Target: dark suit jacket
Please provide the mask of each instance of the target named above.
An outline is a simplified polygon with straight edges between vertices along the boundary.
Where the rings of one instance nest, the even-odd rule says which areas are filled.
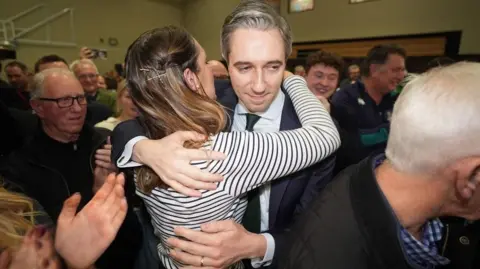
[[[309,204],[331,180],[336,158],[332,156],[316,165],[293,174],[276,180],[271,183],[269,222],[269,233],[275,238],[275,256],[271,267],[277,267],[276,262],[285,247],[285,241],[284,231],[289,227],[295,216],[304,211]],[[127,142],[131,139],[145,134],[138,120],[132,120],[119,124],[113,133],[112,142],[113,146],[112,153],[112,158],[115,163],[121,155]],[[295,112],[292,101],[286,93],[280,126],[280,130],[289,130],[302,127]],[[217,88],[215,89],[222,92],[216,96],[223,96],[218,101],[227,108],[226,110],[232,120],[238,100],[232,88]],[[227,127],[230,132],[231,123]]]

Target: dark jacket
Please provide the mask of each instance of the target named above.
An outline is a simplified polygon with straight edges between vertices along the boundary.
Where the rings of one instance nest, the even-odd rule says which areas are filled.
[[[398,234],[398,224],[392,212],[376,182],[372,157],[342,171],[320,196],[315,199],[311,206],[293,227],[290,233],[291,244],[289,245],[290,249],[285,253],[281,268],[300,269],[322,268],[335,269],[403,269],[411,268],[405,260]]]
[[[467,223],[464,218],[450,217],[442,218],[442,221],[445,226],[444,236],[444,240],[446,240],[444,255],[452,262],[444,269],[476,269],[480,268],[480,221],[476,221],[472,223]]]
[[[57,219],[65,200],[76,192],[80,192],[82,198],[79,210],[93,197],[93,173],[96,149],[104,145],[106,138],[100,135],[87,125],[85,125],[76,143],[62,144],[57,148],[49,146],[45,133],[39,128],[37,132],[25,146],[11,155],[8,160],[0,169],[0,174],[8,180],[19,186],[23,193],[38,201],[53,220]],[[133,210],[129,207],[127,216],[112,244],[99,259],[96,264],[99,269],[122,268],[129,269],[133,267],[142,237],[140,226]],[[78,146],[78,163],[65,163],[75,171],[60,170],[65,168],[53,168],[62,157],[69,160],[74,157],[68,156],[65,148]]]
[[[271,267],[276,269],[279,256],[277,250],[283,249],[286,239],[284,231],[288,228],[295,217],[299,214],[303,212],[310,203],[331,180],[336,158],[330,157],[318,164],[293,174],[271,182],[269,221],[269,231],[275,239],[275,253],[273,262]],[[145,134],[138,120],[133,120],[120,123],[114,131],[112,138],[112,143],[113,147],[112,154],[113,161],[116,162],[120,157],[127,142],[137,136],[141,136]],[[292,101],[286,93],[280,126],[280,130],[289,130],[302,127],[295,112]],[[231,120],[233,117],[233,112],[238,101],[233,88],[223,89],[217,88],[215,89],[222,92],[216,96],[223,96],[218,101],[225,106]],[[226,131],[230,131],[229,125]]]
[[[316,268],[341,269],[415,269],[415,265],[410,265],[405,256],[399,232],[400,225],[377,183],[374,172],[374,157],[369,157],[358,164],[351,166],[340,173],[321,195],[312,202],[312,206],[299,219],[289,233],[289,248],[284,253],[281,268],[290,269],[307,269]],[[444,227],[442,240],[436,243],[439,254],[452,260],[448,266],[439,268],[465,269],[478,268],[479,256],[478,252],[479,238],[479,223],[473,224],[470,228],[465,228],[464,221],[454,218],[442,218]],[[469,236],[470,246],[463,245],[459,239],[463,236]]]

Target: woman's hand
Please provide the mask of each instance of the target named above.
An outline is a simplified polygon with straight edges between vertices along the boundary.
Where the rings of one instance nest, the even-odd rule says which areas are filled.
[[[294,74],[287,70],[285,70],[284,73],[283,80],[284,80],[289,77],[294,75]]]
[[[0,259],[0,266],[4,266],[5,262],[11,259],[8,267],[0,267],[0,268],[17,269],[33,268],[36,269],[60,269],[61,265],[56,256],[56,253],[53,244],[52,234],[43,227],[39,227],[34,229],[33,229],[25,236],[21,246],[18,250],[12,253],[8,253],[8,250],[3,252]]]
[[[67,263],[70,268],[80,269],[81,268],[90,268],[112,242],[125,218],[127,211],[127,203],[124,194],[124,186],[125,180],[123,174],[116,175],[112,173],[107,178],[105,182],[86,206],[77,214],[75,214],[81,199],[80,194],[75,194],[65,201],[63,208],[58,218],[55,243],[55,247],[57,251]]]
[[[217,186],[216,182],[223,181],[222,175],[216,174],[212,174],[195,166],[191,165],[191,161],[208,160],[222,160],[227,157],[223,153],[198,149],[188,149],[183,146],[186,141],[192,141],[201,142],[205,140],[205,136],[199,134],[194,132],[182,131],[178,131],[159,140],[142,140],[136,143],[133,149],[134,160],[150,167],[161,179],[164,183],[179,192],[187,196],[200,197],[202,193],[197,190],[215,190]]]

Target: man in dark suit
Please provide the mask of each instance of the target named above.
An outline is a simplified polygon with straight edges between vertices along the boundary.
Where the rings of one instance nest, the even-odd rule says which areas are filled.
[[[291,33],[288,24],[266,3],[255,1],[245,1],[240,4],[227,19],[223,29],[224,41],[222,55],[228,60],[230,77],[232,85],[228,89],[216,88],[219,97],[218,101],[225,106],[231,120],[227,131],[239,131],[272,132],[300,128],[301,126],[289,96],[281,88],[287,58],[291,51]],[[184,252],[177,251],[171,256],[185,264],[220,267],[222,268],[242,259],[249,259],[244,263],[248,267],[277,267],[276,261],[285,246],[284,239],[284,232],[290,225],[297,214],[301,213],[330,180],[334,165],[334,158],[332,157],[315,166],[277,180],[248,193],[249,202],[243,222],[245,228],[232,220],[209,223],[210,230],[196,231],[180,228],[176,230],[177,235],[188,240],[173,239],[168,243]],[[164,149],[150,145],[149,147],[142,146],[144,133],[138,121],[134,120],[119,125],[115,130],[113,136],[113,159],[121,167],[128,167],[133,155],[141,155],[147,151],[156,151],[166,155],[172,154]],[[264,24],[246,30],[240,20],[267,22],[267,31]],[[150,166],[157,161],[144,159],[142,163]],[[205,241],[215,241],[221,243],[213,244]],[[256,123],[251,124],[252,117]]]

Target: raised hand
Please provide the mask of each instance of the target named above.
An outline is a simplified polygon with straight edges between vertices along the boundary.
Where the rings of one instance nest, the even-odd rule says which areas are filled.
[[[124,186],[125,180],[123,174],[115,176],[112,172],[107,178],[105,182],[88,204],[77,214],[75,214],[81,199],[80,194],[75,194],[65,201],[63,208],[59,216],[57,223],[55,246],[58,253],[62,256],[69,266],[69,268],[86,268],[92,265],[102,254],[115,238],[118,231],[125,218],[127,211],[127,203],[124,194]]]

